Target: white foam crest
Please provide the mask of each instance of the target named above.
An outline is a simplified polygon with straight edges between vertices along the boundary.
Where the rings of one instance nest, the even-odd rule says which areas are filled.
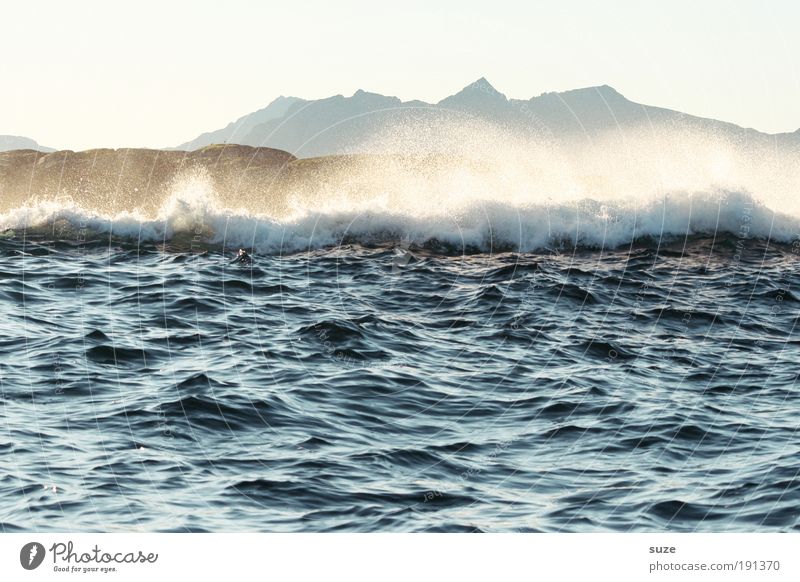
[[[171,239],[179,234],[202,238],[204,242],[229,247],[247,247],[263,253],[303,251],[350,243],[425,244],[434,241],[454,247],[487,250],[505,248],[526,252],[553,246],[575,246],[593,248],[615,248],[643,237],[680,237],[690,235],[724,233],[745,238],[769,238],[783,243],[800,237],[800,219],[771,209],[746,193],[722,190],[695,192],[678,192],[645,201],[627,200],[583,200],[557,203],[515,204],[490,200],[474,200],[445,212],[416,214],[362,204],[352,209],[306,210],[283,220],[221,207],[210,192],[193,190],[189,193],[177,193],[165,203],[156,219],[129,212],[108,216],[87,211],[71,202],[42,202],[0,215],[0,231],[37,230],[67,240],[79,229],[142,242],[158,242]]]

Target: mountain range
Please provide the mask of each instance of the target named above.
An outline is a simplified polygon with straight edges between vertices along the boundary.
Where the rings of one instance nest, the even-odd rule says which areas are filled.
[[[409,142],[422,138],[439,139],[450,134],[453,140],[478,138],[487,127],[530,138],[558,143],[591,142],[596,139],[612,137],[623,140],[630,135],[654,134],[665,130],[698,134],[737,145],[800,153],[800,129],[790,133],[769,134],[722,121],[699,117],[673,110],[633,102],[608,85],[545,93],[527,100],[510,99],[496,89],[483,77],[458,92],[433,104],[417,100],[403,101],[398,98],[359,90],[349,97],[339,95],[314,101],[282,95],[260,110],[247,114],[219,129],[208,131],[169,150],[196,151],[213,144],[235,144],[284,150],[299,158],[358,153],[405,153]],[[27,137],[0,135],[0,152],[17,150],[56,151]]]
[[[152,215],[183,189],[210,189],[226,207],[279,216],[290,215],[297,207],[337,206],[343,199],[365,201],[379,195],[396,202],[415,199],[407,194],[425,192],[428,197],[480,198],[490,191],[526,200],[539,200],[555,194],[584,199],[705,190],[720,187],[768,195],[792,203],[800,186],[800,132],[768,134],[724,122],[632,102],[608,85],[540,95],[529,100],[508,99],[483,78],[435,104],[358,91],[350,97],[339,95],[314,101],[282,96],[264,108],[174,148],[157,150],[124,148],[50,152],[26,138],[1,138],[0,142],[13,151],[0,152],[0,212],[49,197],[76,199],[99,211],[113,213],[139,208]]]
[[[225,143],[282,149],[300,158],[380,151],[398,133],[445,132],[452,126],[472,126],[477,129],[487,124],[501,129],[553,140],[591,140],[608,134],[623,136],[631,132],[652,132],[662,130],[699,132],[735,142],[782,148],[800,149],[800,129],[792,133],[768,134],[721,121],[699,117],[668,109],[632,102],[608,85],[545,93],[527,100],[509,99],[482,77],[459,92],[434,104],[417,101],[403,101],[398,98],[359,90],[350,97],[341,95],[315,100],[281,96],[263,109],[244,116],[222,128],[201,135],[176,147],[181,150],[194,150],[216,143]]]

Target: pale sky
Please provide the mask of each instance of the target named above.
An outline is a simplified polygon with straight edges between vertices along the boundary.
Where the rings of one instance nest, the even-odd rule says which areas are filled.
[[[772,133],[800,129],[800,3],[794,0],[724,1],[470,1],[405,0],[391,4],[351,0],[181,2],[140,0],[134,2],[39,0],[32,2],[3,2],[0,6],[0,134],[23,135],[55,148],[174,146],[264,106],[281,94],[315,99],[362,89],[403,98],[436,102],[482,76],[509,97],[526,99],[541,93],[609,83],[631,100],[732,122]]]

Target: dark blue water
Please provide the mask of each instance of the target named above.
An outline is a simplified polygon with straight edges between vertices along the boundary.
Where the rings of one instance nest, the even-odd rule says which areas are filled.
[[[16,235],[0,242],[0,522],[4,531],[59,530],[106,531],[800,531],[800,414],[798,404],[800,279],[797,247],[725,236],[642,242],[616,250],[465,254],[413,247],[343,245],[310,253],[254,255],[252,263],[232,262],[235,249],[211,248],[208,253],[103,240],[67,244]]]

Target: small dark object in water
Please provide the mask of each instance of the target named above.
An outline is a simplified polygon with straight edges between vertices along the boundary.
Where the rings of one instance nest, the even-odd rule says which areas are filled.
[[[243,264],[247,265],[251,265],[254,261],[247,251],[243,249],[239,249],[237,256],[233,261],[233,263]]]

